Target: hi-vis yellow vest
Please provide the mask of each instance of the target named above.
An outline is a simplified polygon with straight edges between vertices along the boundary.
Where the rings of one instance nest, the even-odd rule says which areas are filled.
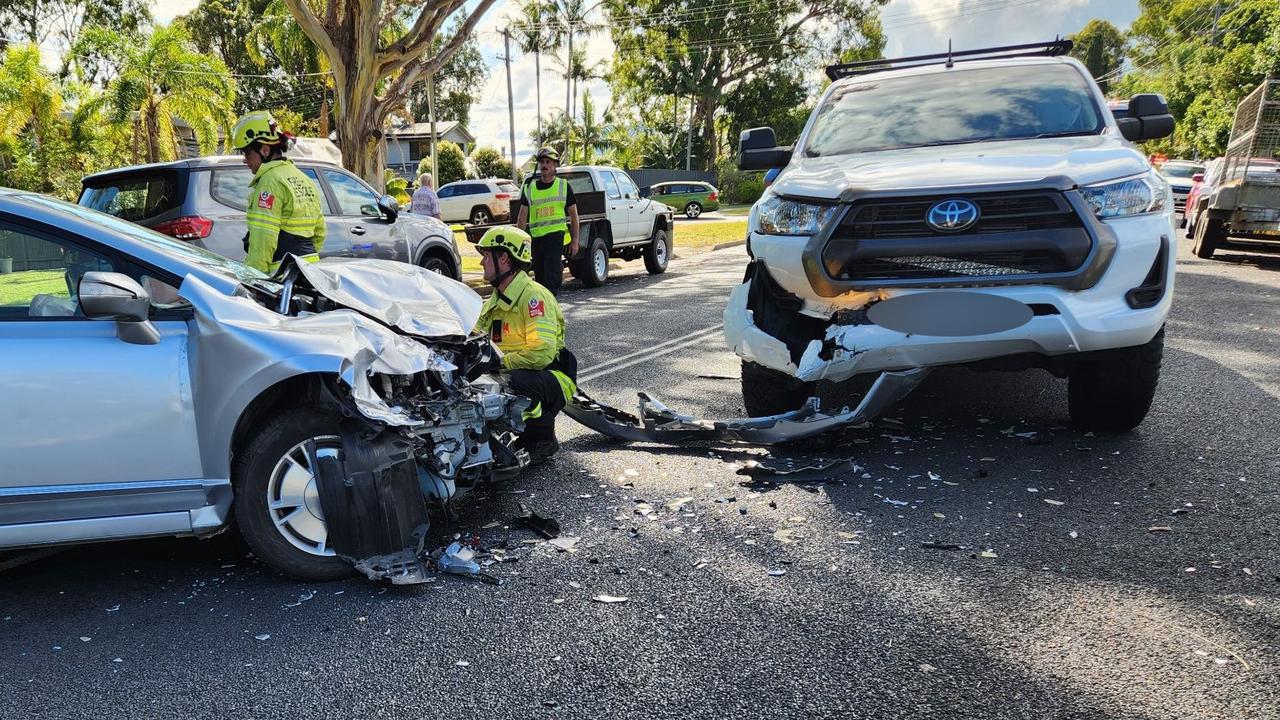
[[[550,187],[544,190],[538,189],[536,177],[527,183],[525,194],[529,204],[528,223],[528,231],[531,237],[538,237],[557,232],[565,233],[564,243],[569,245],[568,228],[568,218],[566,212],[566,205],[568,190],[568,182],[562,178],[556,178]]]

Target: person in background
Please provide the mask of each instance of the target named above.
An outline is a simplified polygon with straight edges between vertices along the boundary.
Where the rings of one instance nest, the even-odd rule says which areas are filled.
[[[438,195],[435,190],[432,176],[428,173],[422,173],[418,179],[419,186],[414,192],[411,199],[410,213],[419,214],[441,219]]]

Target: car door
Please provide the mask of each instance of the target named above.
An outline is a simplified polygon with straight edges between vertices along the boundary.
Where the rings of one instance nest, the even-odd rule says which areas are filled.
[[[336,211],[336,219],[342,227],[342,234],[350,244],[348,256],[403,260],[408,259],[408,245],[397,223],[385,220],[378,206],[378,195],[354,175],[336,168],[320,168],[319,173],[331,195]]]
[[[603,180],[607,213],[615,245],[621,245],[629,243],[632,239],[631,212],[622,194],[621,188],[612,172],[601,171],[601,179]]]
[[[640,199],[638,188],[632,180],[625,172],[617,171],[614,174],[622,192],[623,200],[626,204],[629,221],[628,226],[629,239],[633,242],[643,242],[649,237],[653,224],[653,219],[657,212],[658,204],[647,199]]]
[[[438,194],[442,220],[446,222],[459,222],[465,219],[465,210],[459,208],[465,202],[465,198],[460,196],[461,185],[453,184],[440,189]]]
[[[0,474],[0,542],[11,542],[16,524],[140,513],[139,497],[176,489],[174,481],[200,479],[202,471],[189,373],[187,316],[153,302],[152,321],[160,333],[158,344],[129,344],[118,337],[116,321],[87,319],[78,305],[78,282],[87,271],[125,272],[128,262],[114,253],[57,228],[0,222],[0,254],[12,259],[12,272],[0,274],[0,402],[0,417],[4,418],[0,449],[5,469]],[[175,288],[142,277],[142,284],[177,301]]]

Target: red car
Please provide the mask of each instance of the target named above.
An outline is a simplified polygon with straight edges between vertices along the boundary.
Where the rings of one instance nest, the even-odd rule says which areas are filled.
[[[1217,182],[1217,175],[1220,171],[1222,163],[1222,158],[1218,158],[1207,163],[1205,171],[1201,173],[1197,173],[1192,176],[1193,183],[1186,200],[1181,223],[1186,229],[1185,236],[1189,238],[1193,237],[1197,211],[1198,200],[1204,194],[1206,186],[1211,190]]]

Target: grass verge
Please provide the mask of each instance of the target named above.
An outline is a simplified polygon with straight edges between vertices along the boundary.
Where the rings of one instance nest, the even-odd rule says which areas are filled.
[[[675,227],[674,246],[677,252],[683,249],[708,249],[720,244],[745,240],[747,232],[747,224],[745,219],[740,221],[677,223]]]

